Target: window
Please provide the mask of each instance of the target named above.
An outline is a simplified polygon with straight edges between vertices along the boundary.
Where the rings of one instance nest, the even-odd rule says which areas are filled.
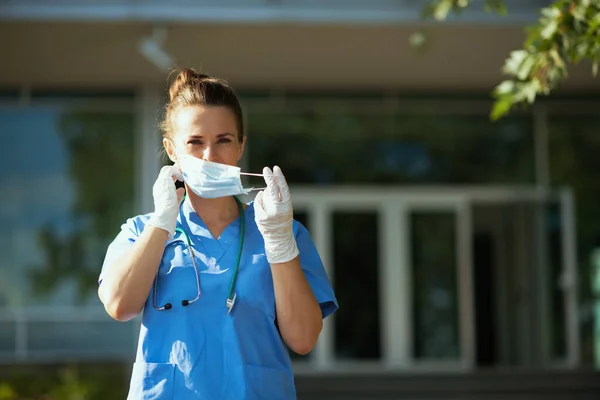
[[[416,210],[410,213],[411,237],[411,245],[413,305],[413,355],[415,359],[439,360],[459,359],[461,355],[459,332],[459,301],[457,279],[457,258],[456,217],[454,212],[426,212]]]
[[[249,166],[252,171],[260,171],[264,165],[279,164],[292,184],[402,184],[489,183],[504,184],[533,183],[534,171],[532,120],[530,116],[515,116],[493,123],[486,114],[448,114],[441,106],[427,111],[406,109],[387,110],[382,107],[362,108],[356,105],[344,107],[302,107],[292,104],[274,110],[248,106],[249,151]]]
[[[600,247],[600,215],[598,211],[598,200],[600,196],[600,180],[597,175],[600,168],[600,136],[598,132],[600,125],[600,119],[595,111],[588,114],[566,114],[567,110],[563,113],[551,115],[548,122],[551,182],[555,187],[568,186],[573,190],[575,200],[578,261],[582,310],[582,362],[589,365],[595,362],[593,357],[600,357],[599,353],[595,355],[594,329],[594,298],[591,291],[592,267],[591,261],[594,251]],[[560,304],[553,304],[556,319],[560,322]],[[553,341],[553,350],[558,356],[563,350]],[[555,340],[560,340],[560,327],[556,326],[554,334]]]
[[[134,194],[134,116],[131,108],[110,110],[105,107],[72,107],[65,98],[27,107],[0,107],[0,131],[3,153],[0,164],[3,173],[0,179],[0,260],[0,306],[81,305],[90,302],[97,304],[97,279],[107,246],[117,233],[120,225],[132,214]]]
[[[381,340],[380,327],[379,285],[378,216],[376,212],[334,212],[332,217],[334,254],[336,277],[334,288],[338,302],[342,306],[335,312],[335,354],[338,359],[368,359],[375,360],[381,358],[380,338]]]
[[[475,111],[460,101],[422,101],[391,107],[376,97],[358,99],[313,97],[289,98],[278,104],[265,106],[265,99],[249,99],[246,105],[248,140],[246,151],[249,172],[260,172],[265,165],[280,165],[290,185],[381,185],[529,184],[534,182],[533,118],[529,115],[511,116],[494,123],[489,120],[487,106]],[[350,210],[337,211],[332,214],[333,254],[335,265],[335,290],[341,307],[335,314],[335,357],[340,360],[376,360],[382,358],[381,347],[379,288],[379,251],[377,210],[368,211]],[[453,214],[418,213],[411,216],[411,234],[418,246],[413,248],[415,286],[413,316],[414,358],[421,360],[455,360],[460,359],[459,318],[454,236],[456,222]]]

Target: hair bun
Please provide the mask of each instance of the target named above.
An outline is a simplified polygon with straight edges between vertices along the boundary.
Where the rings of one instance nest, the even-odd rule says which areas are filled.
[[[178,74],[176,78],[172,83],[170,87],[169,92],[170,100],[172,101],[176,98],[178,93],[184,88],[192,85],[200,83],[205,80],[213,79],[209,75],[198,73],[192,68],[183,68]]]

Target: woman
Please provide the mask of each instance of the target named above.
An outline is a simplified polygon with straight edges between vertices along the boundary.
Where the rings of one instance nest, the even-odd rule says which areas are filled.
[[[128,399],[292,399],[296,397],[292,369],[287,347],[299,354],[307,354],[315,346],[322,327],[322,320],[338,308],[336,299],[317,251],[306,228],[293,219],[293,209],[286,180],[278,167],[262,170],[266,186],[248,206],[234,196],[249,192],[241,186],[237,164],[243,155],[245,142],[242,111],[234,90],[224,81],[186,69],[180,72],[170,88],[170,99],[162,125],[164,149],[175,165],[162,167],[153,189],[155,212],[128,219],[108,249],[99,280],[99,296],[110,316],[119,321],[128,321],[143,312],[137,355],[132,374]],[[184,181],[184,187],[175,188],[177,181]]]

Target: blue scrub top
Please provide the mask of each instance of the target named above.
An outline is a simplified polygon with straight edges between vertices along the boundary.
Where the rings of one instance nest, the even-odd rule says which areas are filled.
[[[294,379],[289,354],[275,324],[276,314],[273,282],[269,264],[266,259],[263,238],[255,223],[253,202],[245,211],[245,231],[244,244],[235,291],[237,298],[232,312],[227,316],[226,300],[238,252],[240,228],[240,218],[228,225],[219,238],[215,239],[186,199],[182,204],[178,223],[190,236],[200,277],[201,297],[195,302],[183,308],[181,299],[193,300],[197,293],[196,277],[184,236],[177,231],[172,240],[167,241],[158,272],[157,307],[169,302],[174,306],[170,310],[158,311],[153,307],[153,287],[145,304],[136,358],[132,372],[128,400],[204,399],[271,400],[296,398]],[[306,278],[321,308],[323,319],[336,310],[339,306],[319,255],[308,231],[302,224],[294,220],[293,229],[300,253],[300,262]],[[151,214],[147,214],[128,219],[108,249],[100,276],[124,252],[132,245],[142,232]]]

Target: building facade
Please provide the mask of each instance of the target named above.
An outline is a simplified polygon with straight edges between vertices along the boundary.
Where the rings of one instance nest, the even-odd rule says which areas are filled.
[[[378,0],[320,2],[268,1],[198,2],[114,1],[108,5],[95,1],[0,1],[0,111],[0,132],[3,138],[0,219],[0,361],[7,363],[39,363],[66,360],[133,360],[139,320],[119,324],[108,318],[96,296],[96,282],[106,247],[128,216],[152,211],[151,189],[162,162],[158,126],[165,100],[169,66],[189,66],[228,79],[241,94],[249,137],[242,169],[257,173],[265,165],[280,165],[290,182],[297,219],[307,225],[327,266],[342,308],[326,322],[318,347],[306,357],[294,356],[298,374],[327,370],[474,370],[491,367],[576,368],[594,363],[592,274],[591,257],[599,243],[600,215],[595,208],[600,189],[595,173],[599,168],[600,84],[586,64],[573,69],[569,78],[555,95],[494,123],[489,120],[491,89],[502,80],[501,67],[509,52],[522,46],[524,25],[534,22],[545,1],[508,1],[509,16],[488,15],[477,3],[470,11],[439,24],[419,19],[423,2]]]

